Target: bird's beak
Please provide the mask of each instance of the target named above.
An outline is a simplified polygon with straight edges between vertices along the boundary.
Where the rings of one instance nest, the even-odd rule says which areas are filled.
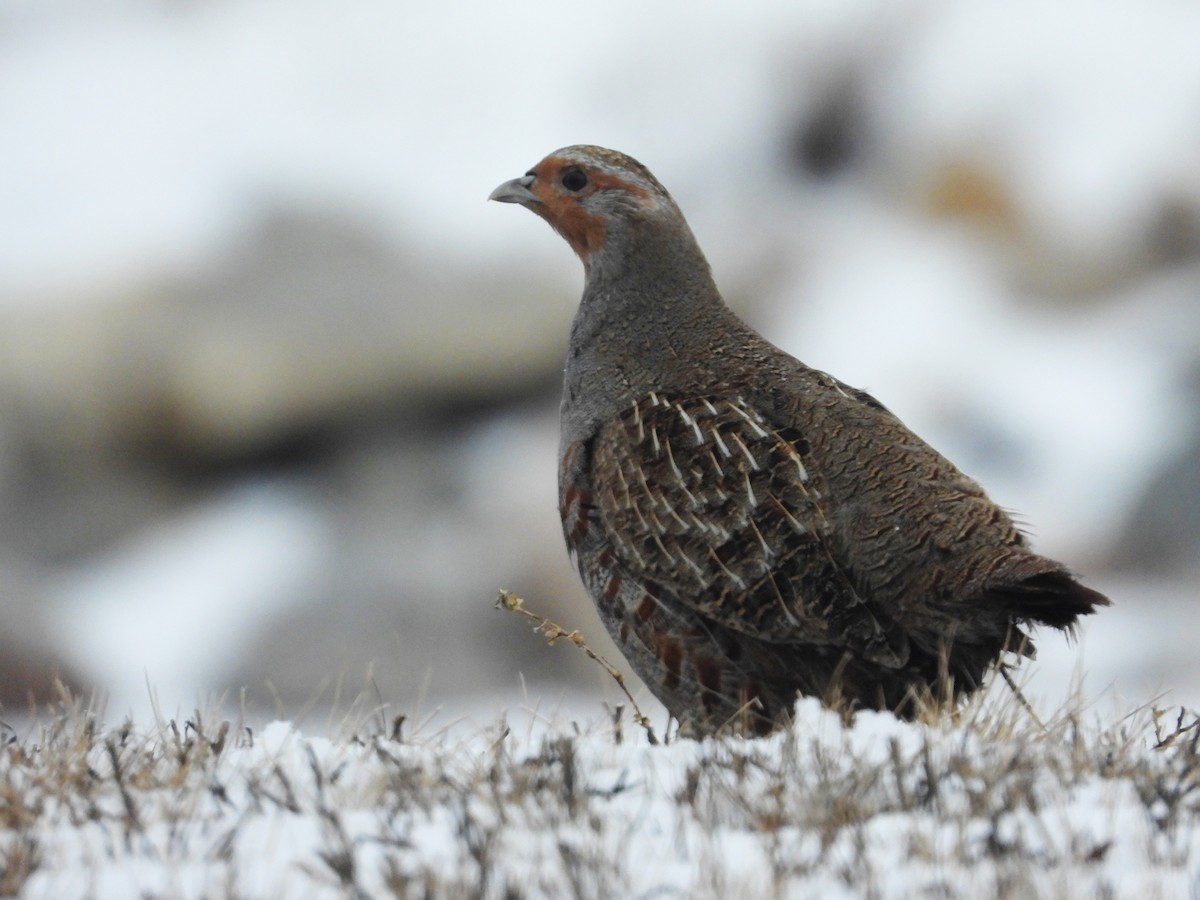
[[[528,174],[504,183],[499,186],[490,194],[488,199],[500,202],[517,203],[526,206],[530,206],[541,202],[537,196],[529,189],[535,179],[534,175]]]

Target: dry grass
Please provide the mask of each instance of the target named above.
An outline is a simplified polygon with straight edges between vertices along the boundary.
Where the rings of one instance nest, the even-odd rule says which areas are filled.
[[[1196,874],[1200,809],[1200,721],[1190,712],[1145,706],[1107,722],[1075,705],[1039,724],[1006,692],[992,691],[941,722],[904,724],[882,715],[861,714],[851,728],[810,702],[801,703],[796,727],[767,739],[677,740],[655,747],[606,723],[590,729],[496,725],[484,732],[403,736],[403,719],[379,710],[355,718],[337,738],[303,738],[286,724],[260,732],[209,713],[143,730],[132,725],[106,726],[83,704],[67,695],[23,735],[7,732],[0,762],[0,895],[72,897],[104,894],[158,896],[553,897],[671,896],[758,897],[845,892],[863,896],[1184,897]]]

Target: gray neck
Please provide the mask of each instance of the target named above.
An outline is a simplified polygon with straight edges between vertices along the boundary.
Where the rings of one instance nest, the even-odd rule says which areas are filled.
[[[745,328],[728,310],[714,285],[709,266],[684,221],[668,222],[660,220],[623,222],[619,231],[607,233],[603,250],[589,259],[583,296],[572,326],[565,376],[561,423],[563,446],[591,437],[595,429],[652,391],[679,389],[704,390],[704,382],[717,378],[715,364],[724,351]]]

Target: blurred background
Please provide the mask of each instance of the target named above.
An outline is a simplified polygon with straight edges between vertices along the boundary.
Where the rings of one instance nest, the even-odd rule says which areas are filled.
[[[0,716],[48,696],[50,671],[107,698],[107,716],[186,713],[213,695],[275,715],[344,706],[363,691],[401,712],[492,718],[518,704],[601,714],[597,698],[619,699],[606,675],[569,647],[548,648],[523,619],[492,610],[496,589],[507,587],[617,660],[567,561],[556,513],[557,394],[566,334],[583,279],[577,260],[540,220],[519,209],[484,202],[490,190],[564,144],[597,143],[629,152],[652,168],[685,210],[731,305],[788,352],[872,392],[1027,523],[1039,550],[1065,561],[1117,604],[1088,622],[1077,646],[1046,633],[1030,691],[1053,697],[1083,670],[1089,696],[1195,704],[1200,700],[1193,605],[1200,577],[1200,6],[1163,0],[961,3],[950,0],[776,0],[721,10],[694,3],[400,3],[383,0],[0,0]]]

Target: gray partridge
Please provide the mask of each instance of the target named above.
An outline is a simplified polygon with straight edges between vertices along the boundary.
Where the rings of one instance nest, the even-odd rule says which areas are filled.
[[[977,484],[915,435],[875,398],[785,354],[743,323],[722,301],[702,252],[674,200],[644,165],[621,153],[593,146],[572,146],[553,152],[523,176],[498,186],[489,199],[523,205],[546,220],[570,245],[585,265],[585,290],[571,330],[561,410],[560,510],[567,545],[605,625],[634,669],[689,734],[707,734],[724,727],[763,733],[788,720],[797,694],[813,695],[843,710],[884,709],[909,717],[927,700],[949,700],[975,689],[1004,652],[1033,653],[1023,626],[1035,622],[1070,631],[1077,618],[1110,601],[1076,581],[1064,565],[1033,553],[1012,520]]]

